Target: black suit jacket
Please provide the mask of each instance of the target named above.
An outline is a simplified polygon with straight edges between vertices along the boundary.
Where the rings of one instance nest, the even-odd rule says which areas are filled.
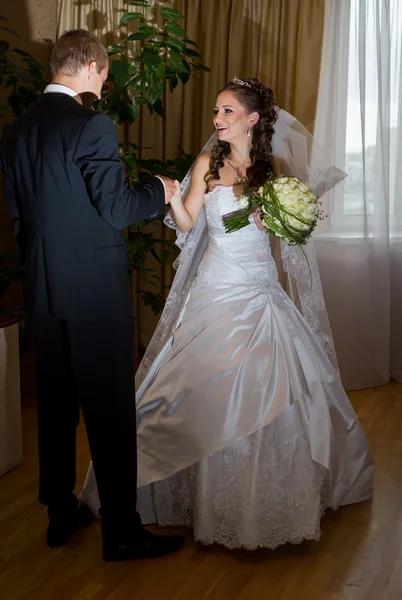
[[[30,314],[86,321],[110,321],[130,318],[132,313],[129,293],[128,268],[123,229],[130,224],[162,215],[164,210],[164,186],[158,178],[152,178],[136,191],[128,188],[124,181],[124,169],[118,155],[118,140],[115,126],[108,116],[85,108],[70,96],[59,93],[44,93],[35,105],[10,126],[1,144],[0,160],[5,176],[5,189],[15,233],[26,260],[25,307]]]

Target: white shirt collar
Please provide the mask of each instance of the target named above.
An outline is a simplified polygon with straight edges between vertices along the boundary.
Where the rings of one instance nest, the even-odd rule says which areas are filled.
[[[72,89],[68,87],[61,84],[50,84],[45,88],[44,93],[63,93],[73,97],[78,95],[78,93]]]

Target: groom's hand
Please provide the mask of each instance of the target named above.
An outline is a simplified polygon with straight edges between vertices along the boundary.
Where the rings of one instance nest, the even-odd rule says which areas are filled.
[[[157,175],[158,178],[162,180],[165,190],[165,204],[169,204],[173,199],[180,191],[180,184],[177,180],[174,181],[164,176]]]

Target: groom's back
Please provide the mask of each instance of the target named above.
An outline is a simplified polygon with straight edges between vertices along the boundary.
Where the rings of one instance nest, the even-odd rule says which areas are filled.
[[[72,98],[64,94],[44,94],[38,102],[9,128],[2,144],[4,171],[14,187],[20,203],[28,233],[34,234],[34,228],[46,228],[50,215],[53,228],[63,224],[63,230],[67,228],[74,211],[74,197],[87,191],[78,166],[74,164],[73,155],[81,130],[85,124],[95,113],[82,107]],[[43,214],[48,214],[47,220]]]
[[[31,312],[69,318],[95,311],[99,306],[99,320],[110,310],[109,306],[102,307],[102,300],[106,303],[110,292],[105,287],[108,279],[106,269],[113,270],[108,282],[122,287],[121,280],[128,273],[124,248],[124,234],[104,221],[92,203],[79,167],[74,160],[74,154],[82,132],[89,119],[96,117],[97,113],[83,107],[69,95],[57,93],[47,93],[9,128],[1,146],[1,158],[6,178],[6,191],[8,199],[12,193],[18,210],[11,214],[14,223],[14,230],[26,258],[27,275],[26,290],[27,309]],[[98,256],[100,248],[109,247],[122,247],[118,274],[116,265],[99,265]],[[90,298],[91,290],[97,290],[97,299]]]
[[[65,94],[45,93],[34,106],[18,119],[11,126],[10,130],[15,146],[6,137],[9,151],[14,147],[24,153],[21,157],[14,156],[14,164],[18,166],[18,158],[27,159],[31,162],[31,168],[35,167],[41,158],[62,169],[66,164],[67,154],[60,154],[60,150],[71,148],[85,122],[96,113],[83,107],[71,97]]]

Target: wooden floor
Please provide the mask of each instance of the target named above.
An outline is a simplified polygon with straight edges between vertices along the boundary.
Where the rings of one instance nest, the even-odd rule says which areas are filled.
[[[106,563],[101,560],[101,540],[98,522],[75,536],[65,548],[53,550],[46,547],[44,537],[46,522],[44,509],[37,502],[37,462],[34,384],[29,357],[24,359],[22,396],[23,406],[24,464],[0,479],[0,599],[5,600],[134,600],[402,600],[402,384],[392,383],[385,387],[350,393],[350,397],[368,436],[376,459],[375,495],[373,501],[340,509],[324,518],[320,542],[285,547],[275,551],[231,552],[217,546],[205,547],[193,543],[190,531],[184,531],[187,539],[185,548],[175,555],[156,560],[119,563]],[[85,434],[81,427],[78,442],[78,488],[82,485],[89,457]]]

